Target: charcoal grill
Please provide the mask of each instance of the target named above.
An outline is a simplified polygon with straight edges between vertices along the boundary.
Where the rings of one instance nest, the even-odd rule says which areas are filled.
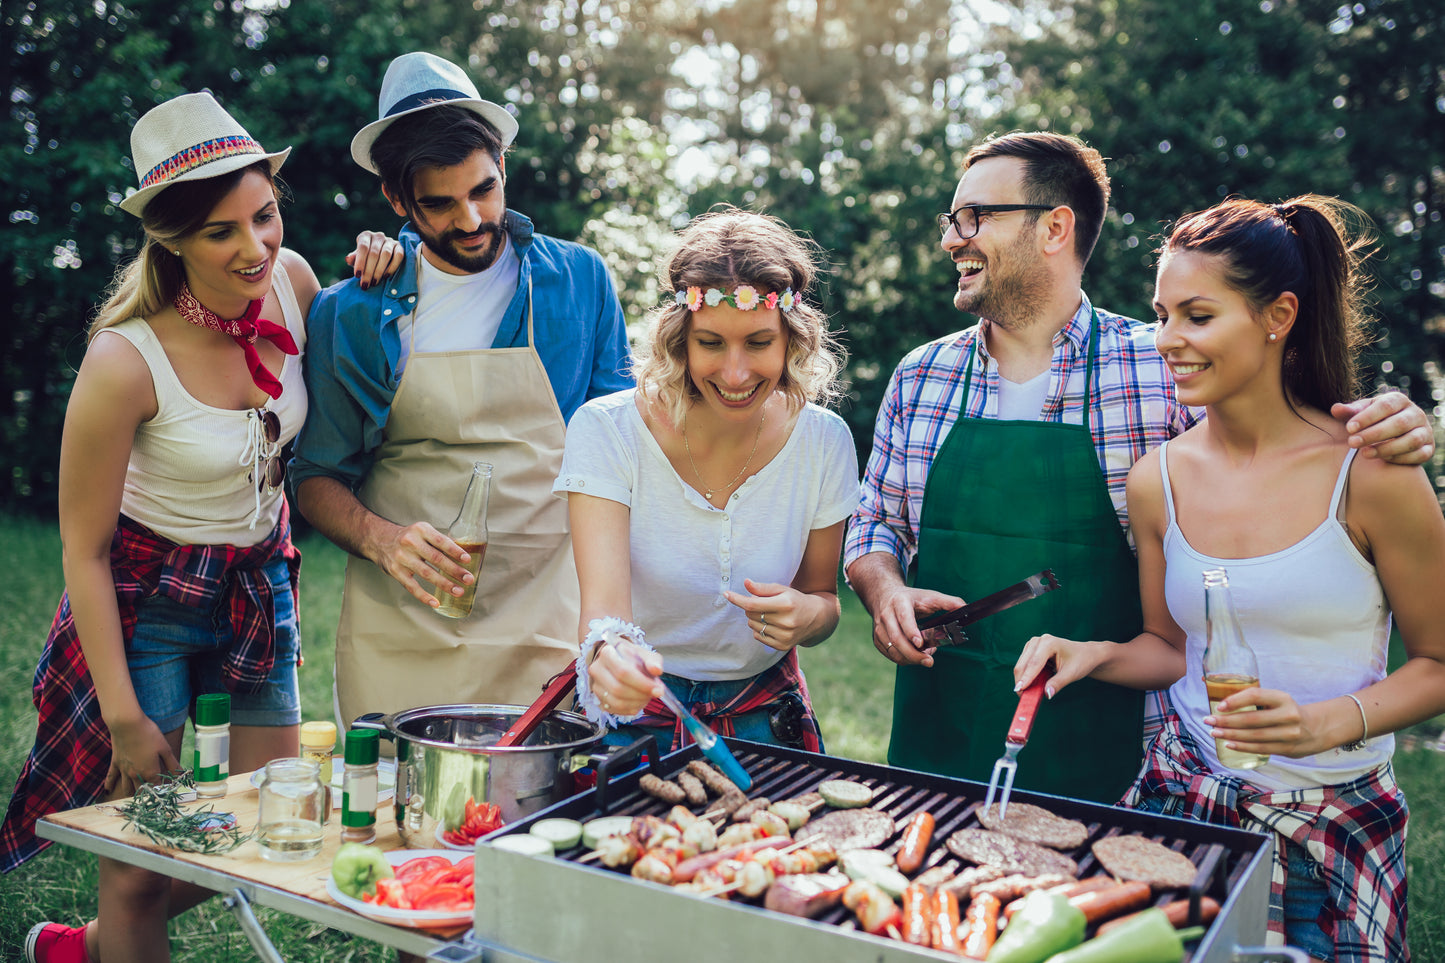
[[[651,741],[645,740],[626,752],[613,755],[599,769],[597,786],[488,836],[477,848],[475,939],[484,947],[481,957],[488,961],[518,960],[737,963],[741,960],[825,960],[829,963],[869,963],[958,957],[867,934],[849,925],[850,914],[841,907],[814,921],[788,916],[746,902],[696,898],[581,859],[587,851],[579,846],[552,859],[537,859],[494,847],[487,841],[526,829],[539,819],[560,816],[585,821],[603,815],[665,815],[670,807],[637,788],[644,771],[668,777],[702,754],[693,745],[661,758],[654,749],[646,769],[635,768],[637,758]],[[1019,790],[1014,796],[1086,824],[1090,840],[1070,854],[1080,865],[1080,878],[1102,872],[1089,848],[1093,840],[1117,834],[1141,834],[1188,856],[1200,870],[1190,895],[1209,895],[1221,903],[1220,914],[1198,943],[1189,947],[1185,963],[1223,963],[1248,959],[1287,959],[1302,963],[1307,958],[1295,949],[1262,947],[1266,930],[1272,838],[1266,835]],[[846,778],[874,788],[873,807],[891,814],[901,831],[882,848],[897,849],[902,827],[913,814],[924,809],[936,816],[936,830],[923,868],[956,859],[943,843],[957,829],[975,827],[986,789],[984,784],[730,739],[726,742],[755,781],[751,795],[783,800],[815,790],[825,779]],[[1169,892],[1158,897],[1160,904],[1180,896]]]

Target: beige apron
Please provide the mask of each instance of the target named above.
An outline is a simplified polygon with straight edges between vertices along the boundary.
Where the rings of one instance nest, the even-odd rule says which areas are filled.
[[[402,525],[425,520],[444,532],[459,510],[475,460],[494,465],[488,517],[489,542],[471,615],[461,620],[439,616],[372,562],[353,557],[348,560],[336,650],[336,693],[342,724],[368,712],[389,713],[422,706],[478,703],[531,704],[546,682],[576,656],[580,600],[564,501],[550,492],[562,460],[565,424],[541,359],[532,345],[532,297],[528,279],[527,343],[525,347],[411,354],[391,406],[383,442],[357,495],[368,510]]]

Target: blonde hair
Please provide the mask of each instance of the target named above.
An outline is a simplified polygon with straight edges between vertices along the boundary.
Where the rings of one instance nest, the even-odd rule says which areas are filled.
[[[839,376],[846,356],[821,311],[803,299],[817,277],[820,250],[816,244],[797,235],[779,218],[729,207],[711,211],[693,219],[680,233],[676,249],[660,263],[659,284],[667,300],[649,313],[646,335],[636,347],[633,373],[639,389],[658,398],[674,425],[681,425],[689,406],[703,397],[687,372],[687,341],[693,311],[674,301],[674,292],[692,287],[715,288],[731,293],[739,284],[749,284],[765,296],[791,288],[796,297],[792,311],[779,312],[788,341],[784,371],[778,385],[794,411],[809,403],[830,404],[844,392]]]
[[[186,280],[184,267],[174,248],[202,226],[215,208],[249,172],[255,171],[266,177],[279,201],[285,197],[284,188],[272,172],[269,162],[263,160],[252,165],[214,177],[177,182],[159,192],[148,201],[140,217],[145,235],[139,255],[119,267],[107,291],[106,298],[87,328],[87,343],[104,329],[134,317],[151,317],[172,303]]]

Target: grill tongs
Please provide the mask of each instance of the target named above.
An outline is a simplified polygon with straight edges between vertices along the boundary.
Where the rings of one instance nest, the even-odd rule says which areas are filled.
[[[1051,569],[1046,569],[1013,585],[956,609],[932,615],[918,621],[919,630],[943,627],[948,639],[938,641],[937,645],[944,646],[967,644],[968,638],[962,628],[1019,603],[1039,596],[1060,587],[1060,583]]]
[[[1005,752],[994,764],[983,808],[985,812],[989,809],[999,788],[1000,777],[1004,780],[1000,798],[998,818],[1004,820],[1017,768],[1017,755],[1027,742],[1047,682],[1055,673],[1054,663],[1050,660],[1020,694],[1019,702],[1006,735]]]

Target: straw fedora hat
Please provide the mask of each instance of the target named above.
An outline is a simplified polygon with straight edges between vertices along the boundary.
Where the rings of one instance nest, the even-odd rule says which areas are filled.
[[[351,153],[354,161],[370,172],[379,174],[371,159],[371,147],[379,136],[397,119],[437,106],[458,106],[474,112],[498,131],[503,149],[511,144],[518,130],[518,122],[505,108],[481,98],[477,88],[461,69],[443,58],[424,52],[413,52],[398,57],[391,62],[384,76],[378,101],[378,120],[362,128],[352,140]]]
[[[273,175],[281,166],[292,148],[269,153],[206,91],[180,95],[147,111],[136,124],[131,135],[132,156],[140,188],[126,197],[120,205],[127,213],[140,217],[151,197],[174,183],[223,175],[265,160],[269,162]]]

